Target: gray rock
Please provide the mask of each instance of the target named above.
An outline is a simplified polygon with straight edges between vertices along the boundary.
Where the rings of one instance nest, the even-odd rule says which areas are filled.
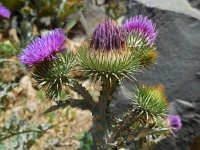
[[[187,0],[164,0],[166,1],[160,0],[135,0],[143,4],[148,7],[157,8],[163,10],[173,11],[174,12],[188,15],[195,18],[200,19],[200,11],[199,11],[195,8],[193,8]],[[197,4],[196,2],[199,0],[191,0],[191,2],[195,7]]]
[[[188,0],[192,7],[194,7],[200,10],[200,1],[198,0]]]
[[[170,103],[169,114],[179,114],[183,116],[185,117],[183,118],[189,119],[195,117],[196,113],[195,115],[195,107],[193,103],[182,100],[175,100],[177,101],[173,101]]]
[[[81,12],[80,13],[80,21],[87,34],[87,36],[90,36],[94,30],[96,26],[98,23],[106,18],[105,12],[105,8],[103,7],[98,7],[93,0],[84,0],[85,6],[84,10]]]

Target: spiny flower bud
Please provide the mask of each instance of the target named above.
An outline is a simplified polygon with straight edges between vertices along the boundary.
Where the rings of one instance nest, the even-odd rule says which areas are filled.
[[[117,24],[114,20],[110,20],[108,19],[98,25],[93,33],[92,39],[90,45],[91,48],[95,50],[105,51],[118,50],[123,49],[123,48],[125,44],[125,35],[121,27],[117,25]]]
[[[136,104],[137,108],[140,111],[138,112],[143,112],[143,114],[147,116],[147,118],[151,117],[152,116],[165,116],[167,112],[168,108],[168,104],[166,98],[164,94],[164,87],[161,85],[154,86],[142,85],[144,86],[140,86],[137,90],[137,92],[133,99],[134,104]]]
[[[6,19],[10,18],[11,13],[9,9],[8,9],[4,6],[0,4],[0,17],[6,18]]]
[[[57,28],[40,37],[38,37],[24,49],[23,48],[23,52],[19,55],[19,58],[23,64],[29,67],[29,68],[47,59],[49,60],[53,59],[55,54],[64,50],[65,46],[65,35],[62,29]]]
[[[170,126],[173,128],[178,129],[182,128],[182,126],[181,119],[179,115],[169,115],[167,118],[168,121]]]
[[[138,43],[142,41],[145,42],[150,45],[154,44],[155,41],[157,36],[156,24],[152,22],[154,21],[151,20],[147,18],[149,17],[145,17],[141,15],[137,15],[139,16],[130,17],[132,18],[126,20],[123,25],[123,29],[130,35],[131,41],[131,42]]]

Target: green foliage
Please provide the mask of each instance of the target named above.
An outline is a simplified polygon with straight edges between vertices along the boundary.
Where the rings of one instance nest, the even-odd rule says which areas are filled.
[[[136,73],[140,69],[141,65],[141,59],[143,55],[143,50],[140,51],[130,50],[129,49],[121,52],[117,52],[113,51],[109,52],[95,51],[89,51],[89,47],[86,45],[82,45],[84,46],[81,46],[78,52],[78,61],[80,65],[80,70],[86,72],[86,75],[91,76],[95,76],[100,77],[105,76],[112,79],[113,77],[121,80],[121,79],[125,77],[127,78],[131,78],[135,72]]]
[[[9,95],[11,90],[18,84],[15,83],[5,84],[1,82],[0,83],[0,111],[3,107],[3,105],[6,99]]]
[[[91,134],[87,133],[89,132],[84,132],[81,136],[79,140],[80,142],[80,146],[79,150],[91,150],[91,146],[93,142],[93,140]]]
[[[0,57],[5,58],[7,57],[16,55],[19,49],[16,45],[17,44],[11,43],[12,42],[8,40],[6,41],[0,42]]]
[[[108,6],[106,7],[106,11],[108,15],[109,16],[114,19],[117,19],[121,17],[126,14],[126,7],[125,0],[111,0],[113,1],[108,1]]]
[[[1,3],[13,11],[15,9],[21,4],[22,4],[27,0],[15,0],[13,1],[1,0]]]
[[[25,120],[21,120],[15,115],[13,115],[10,120],[6,120],[4,123],[4,125],[0,130],[0,148],[5,148],[2,150],[11,150],[9,149],[16,150],[26,150],[30,149],[35,142],[48,130],[51,126],[47,124],[40,124],[38,125],[34,124],[34,125],[29,123]]]
[[[50,98],[55,98],[61,95],[62,88],[62,84],[71,82],[70,81],[69,73],[73,66],[74,60],[74,56],[72,53],[68,52],[67,53],[59,54],[57,54],[55,60],[53,61],[46,60],[41,63],[37,65],[33,68],[32,76],[36,81],[37,85],[46,92],[47,96]]]
[[[4,32],[11,28],[15,28],[18,34],[18,36],[20,40],[21,47],[23,47],[32,40],[33,36],[39,32],[39,33],[44,29],[50,29],[59,27],[63,27],[64,28],[68,31],[76,25],[80,17],[78,12],[82,10],[83,8],[83,1],[81,0],[15,0],[11,1],[1,0],[1,3],[10,9],[12,12],[11,18],[8,21],[6,20],[7,23],[1,25],[1,21],[0,24],[0,28],[5,29],[7,29],[2,31]],[[70,17],[72,16],[76,15],[75,16],[77,17]]]
[[[148,121],[152,119],[155,119],[155,117],[162,117],[166,115],[168,110],[168,104],[165,96],[163,92],[163,87],[159,86],[155,87],[148,86],[142,85],[144,86],[140,86],[137,90],[135,95],[134,93],[133,103],[133,107],[134,105],[135,109],[137,109],[141,116],[145,116],[147,118],[144,120]]]

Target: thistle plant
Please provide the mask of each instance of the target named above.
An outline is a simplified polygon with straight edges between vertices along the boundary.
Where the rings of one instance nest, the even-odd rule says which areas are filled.
[[[141,73],[145,69],[149,69],[154,64],[157,57],[155,42],[158,32],[155,23],[148,18],[140,15],[128,19],[121,25],[111,19],[106,19],[97,26],[94,31],[90,41],[80,44],[75,51],[70,49],[68,45],[67,39],[62,29],[54,29],[34,40],[24,48],[19,56],[20,61],[26,66],[36,84],[45,91],[47,97],[57,103],[43,113],[46,113],[69,106],[91,111],[93,118],[93,125],[91,132],[93,140],[92,149],[112,149],[127,148],[127,142],[133,142],[136,148],[141,149],[154,144],[176,130],[182,127],[180,117],[172,114],[168,114],[168,103],[165,95],[163,86],[159,85],[152,86],[148,85],[135,86],[131,95],[132,107],[120,118],[113,115],[110,109],[110,104],[114,99],[113,95],[119,88],[122,84],[122,79],[131,80],[135,80],[135,74]],[[96,92],[87,87],[86,82],[92,83],[96,83],[98,87]],[[72,91],[76,92],[80,99],[75,98],[69,93]],[[63,94],[65,92],[66,98],[62,100]]]

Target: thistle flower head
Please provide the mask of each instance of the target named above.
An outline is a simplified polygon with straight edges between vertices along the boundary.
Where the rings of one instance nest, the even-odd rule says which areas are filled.
[[[92,39],[90,45],[91,48],[95,50],[105,51],[118,50],[124,47],[125,43],[125,36],[124,32],[123,32],[121,27],[117,25],[117,24],[114,20],[110,20],[108,19],[106,20],[97,26],[93,33]]]
[[[123,25],[123,29],[129,34],[132,41],[136,43],[137,42],[143,41],[147,42],[147,44],[151,45],[155,42],[157,35],[156,24],[151,20],[147,18],[149,17],[145,17],[141,15],[137,15],[139,16],[130,17],[132,18],[126,20]]]
[[[75,55],[68,51],[67,52],[59,53],[55,56],[55,61],[46,60],[39,64],[37,64],[31,69],[32,76],[35,80],[38,87],[44,90],[47,96],[51,99],[55,98],[61,95],[62,87],[63,83],[69,83],[71,78],[70,73],[69,73],[71,70],[73,68]]]
[[[173,128],[178,129],[182,128],[182,126],[181,119],[179,115],[169,115],[167,118],[168,121],[170,126]]]
[[[149,45],[142,47],[138,50],[139,47],[128,46],[128,40],[130,36],[127,33],[126,26],[119,26],[115,21],[107,19],[103,22],[97,26],[94,32],[89,46],[87,44],[80,47],[78,54],[78,60],[83,71],[87,72],[88,75],[101,76],[105,76],[109,78],[116,78],[120,80],[125,77],[126,78],[132,78],[134,73],[138,71],[142,66],[146,67],[153,63],[156,57],[155,52],[153,56],[149,51],[154,49],[154,47]],[[131,35],[133,35],[132,33],[131,31]]]
[[[65,35],[62,29],[57,28],[40,37],[38,37],[26,47],[23,51],[19,56],[20,61],[25,65],[29,67],[29,68],[47,59],[49,60],[53,59],[55,54],[64,50],[65,46]]]
[[[6,18],[6,19],[10,18],[11,13],[9,9],[8,9],[4,6],[0,4],[0,17]]]

